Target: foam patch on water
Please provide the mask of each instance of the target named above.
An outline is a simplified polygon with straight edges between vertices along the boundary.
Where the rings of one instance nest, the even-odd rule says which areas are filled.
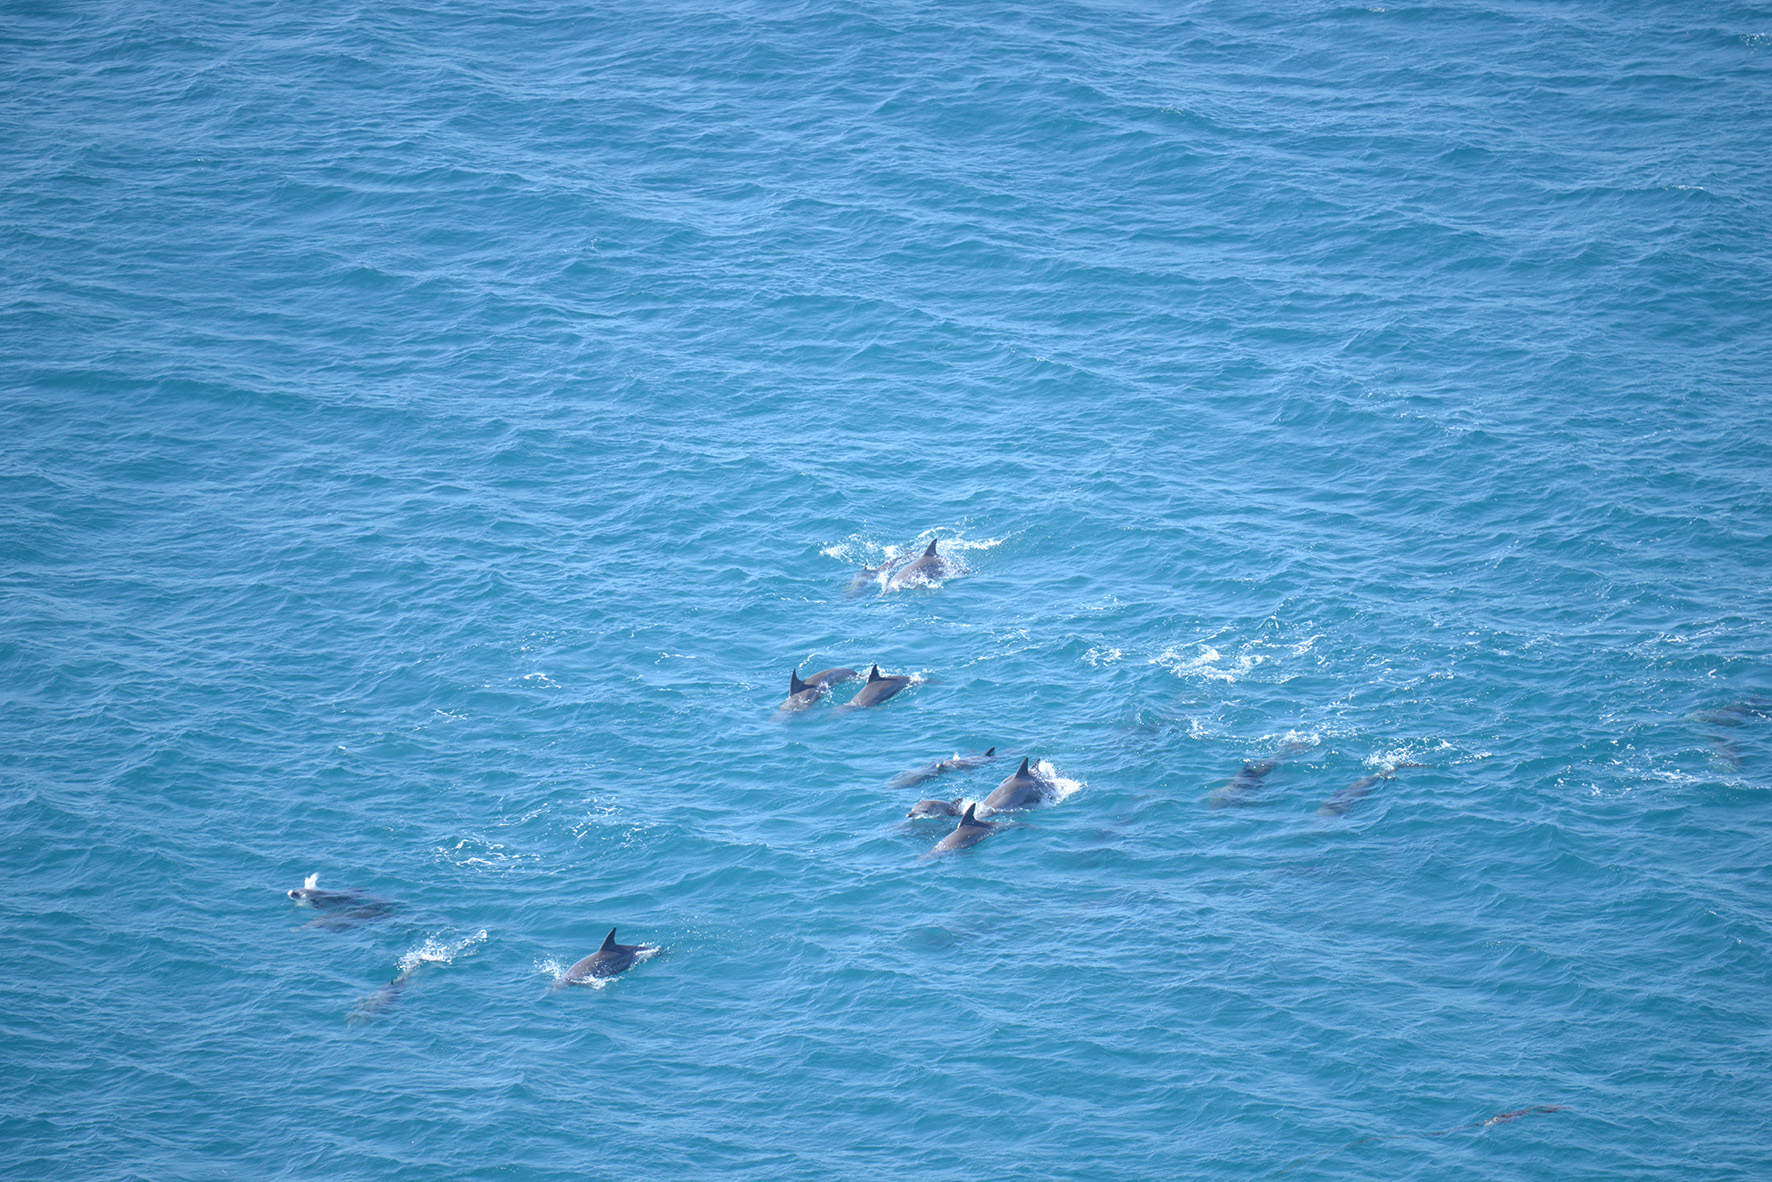
[[[453,847],[445,846],[434,847],[438,857],[459,866],[501,870],[520,864],[541,861],[540,855],[512,851],[502,844],[476,835],[461,838]]]
[[[1197,644],[1197,652],[1189,655],[1178,646],[1172,646],[1151,659],[1150,663],[1160,665],[1176,676],[1201,680],[1218,681],[1231,684],[1243,679],[1268,659],[1264,654],[1247,652],[1228,657],[1215,647],[1208,644]]]
[[[429,937],[420,946],[405,953],[397,963],[400,977],[409,977],[417,968],[427,964],[451,964],[458,955],[471,950],[487,939],[488,933],[484,928],[475,933],[452,940],[441,940],[436,937]]]

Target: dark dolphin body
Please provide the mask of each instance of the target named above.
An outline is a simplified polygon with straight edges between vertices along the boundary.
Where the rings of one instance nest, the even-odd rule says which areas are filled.
[[[1254,793],[1258,791],[1268,774],[1283,763],[1288,756],[1307,749],[1307,744],[1289,743],[1274,757],[1268,760],[1246,762],[1232,778],[1230,783],[1210,794],[1207,802],[1214,809],[1249,804]]]
[[[858,597],[866,592],[868,588],[879,584],[883,575],[895,565],[896,560],[889,558],[875,566],[866,566],[852,575],[845,589],[845,593],[848,598]]]
[[[865,684],[844,707],[848,709],[865,708],[879,705],[900,692],[909,685],[911,679],[907,676],[885,676],[881,674],[876,663],[871,669]]]
[[[893,590],[919,583],[925,583],[939,580],[950,572],[952,566],[938,554],[937,540],[932,539],[923,555],[894,573],[887,583],[887,590]]]
[[[1006,778],[983,801],[982,806],[988,813],[1029,808],[1048,802],[1053,797],[1053,786],[1030,769],[1030,761],[1025,757],[1017,771]]]
[[[969,805],[955,830],[946,835],[926,856],[931,857],[969,847],[1005,825],[979,820],[975,816],[976,805]]]
[[[580,960],[555,982],[555,988],[596,978],[609,978],[625,971],[633,965],[640,953],[654,950],[656,945],[623,945],[615,942],[616,929],[612,928],[598,951]]]
[[[387,917],[396,909],[396,904],[352,890],[332,891],[319,889],[316,884],[318,875],[309,875],[302,887],[288,890],[286,895],[299,906],[310,907],[325,913],[305,926],[332,929],[342,929],[359,923],[370,922]]]
[[[400,999],[411,976],[410,972],[404,971],[374,992],[361,999],[348,1020],[355,1024],[366,1021],[389,1009]]]
[[[798,675],[797,668],[790,673],[790,695],[781,703],[779,710],[786,712],[793,712],[806,709],[812,705],[827,691],[829,686],[853,679],[858,675],[855,670],[844,667],[835,667],[818,672],[803,680]]]
[[[928,819],[960,816],[959,799],[952,801],[933,799],[926,799],[917,802],[906,815],[909,819]]]
[[[953,770],[970,770],[989,762],[995,758],[993,746],[981,755],[967,756],[957,755],[927,764],[920,768],[896,776],[890,783],[890,788],[899,789],[913,787]]]
[[[1395,775],[1398,770],[1424,766],[1416,763],[1400,763],[1359,779],[1335,794],[1319,806],[1318,816],[1340,816],[1344,814],[1379,783]]]

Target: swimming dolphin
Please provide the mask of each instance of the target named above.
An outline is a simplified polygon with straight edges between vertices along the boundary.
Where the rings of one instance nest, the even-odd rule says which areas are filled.
[[[1028,808],[1047,802],[1053,795],[1052,785],[1030,769],[1030,761],[1025,757],[1017,771],[1006,778],[982,801],[982,806],[988,813]]]
[[[644,944],[624,945],[615,942],[616,929],[612,928],[597,952],[583,958],[566,971],[555,983],[556,988],[594,978],[609,978],[625,971],[633,965],[641,952],[655,951],[657,946]]]
[[[1397,764],[1357,780],[1322,803],[1317,811],[1319,816],[1339,816],[1344,814],[1360,799],[1379,783],[1395,775],[1398,770],[1424,766],[1416,763],[1405,762]]]
[[[889,676],[882,675],[876,664],[871,667],[866,683],[845,706],[846,710],[877,706],[900,692],[910,684],[910,677],[897,675]]]
[[[777,709],[786,712],[793,712],[805,709],[812,705],[827,691],[829,686],[853,679],[859,674],[853,669],[842,667],[834,667],[816,673],[803,680],[798,676],[797,667],[790,673],[790,694]]]
[[[317,874],[309,874],[301,887],[288,890],[286,895],[299,906],[313,908],[324,913],[303,926],[333,930],[351,927],[358,923],[371,922],[385,918],[395,911],[396,904],[352,890],[334,891],[322,890],[317,887]]]
[[[952,770],[970,770],[993,760],[995,750],[994,746],[981,755],[967,756],[956,755],[929,763],[920,768],[900,774],[894,777],[889,786],[895,789],[912,787]]]
[[[1005,825],[980,820],[975,817],[976,805],[969,805],[956,828],[944,837],[926,856],[931,857],[965,848],[976,843]]]
[[[923,555],[894,573],[888,581],[886,590],[898,589],[917,583],[924,583],[939,580],[951,570],[951,565],[938,554],[936,539],[932,539]]]
[[[852,575],[845,589],[845,593],[848,598],[855,598],[865,593],[869,587],[879,584],[882,575],[894,566],[897,560],[889,558],[874,566],[865,566]]]
[[[1281,764],[1287,756],[1308,749],[1307,744],[1293,742],[1286,745],[1270,760],[1246,762],[1232,778],[1230,783],[1210,794],[1208,800],[1209,806],[1215,809],[1251,803],[1250,798],[1261,786],[1267,775]]]
[[[960,816],[959,799],[952,801],[933,799],[926,799],[917,802],[906,815],[909,819],[928,819]]]
[[[411,975],[411,971],[402,971],[394,978],[374,992],[361,999],[348,1020],[353,1024],[359,1024],[372,1018],[395,1004],[403,993]]]

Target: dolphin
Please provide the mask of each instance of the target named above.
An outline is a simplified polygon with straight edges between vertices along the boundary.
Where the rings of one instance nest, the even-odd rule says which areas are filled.
[[[866,683],[844,707],[848,709],[866,708],[879,705],[900,692],[910,684],[910,677],[897,675],[889,676],[882,675],[876,664],[871,667]]]
[[[932,857],[971,846],[1006,825],[976,819],[975,812],[978,806],[974,804],[967,807],[957,827],[943,838],[926,856]]]
[[[1208,799],[1209,806],[1215,809],[1252,803],[1250,797],[1260,788],[1268,774],[1283,763],[1288,756],[1307,749],[1309,745],[1295,742],[1286,744],[1279,753],[1269,760],[1246,762],[1225,786],[1212,792]]]
[[[888,581],[886,590],[898,589],[918,583],[925,583],[938,580],[946,575],[951,569],[951,565],[938,554],[936,539],[932,539],[923,555],[895,572]]]
[[[809,708],[827,691],[829,686],[858,677],[856,670],[844,667],[835,667],[818,672],[803,680],[799,677],[797,667],[790,673],[790,694],[777,709],[786,712],[793,712]]]
[[[353,1024],[359,1024],[392,1007],[402,995],[411,976],[411,971],[403,971],[394,978],[374,992],[361,999],[348,1019]]]
[[[644,944],[624,945],[615,942],[616,929],[612,928],[597,952],[583,958],[566,971],[555,983],[556,988],[596,978],[609,978],[625,971],[632,966],[641,953],[656,950],[657,946]]]
[[[934,799],[925,799],[917,802],[906,815],[909,819],[931,819],[941,817],[960,817],[959,800],[950,801]]]
[[[1030,761],[1025,757],[1017,771],[1006,778],[984,800],[982,806],[989,813],[1029,808],[1046,802],[1053,794],[1052,785],[1030,769]]]
[[[851,576],[845,588],[846,597],[854,598],[861,596],[871,586],[877,585],[884,574],[895,565],[895,559],[889,558],[874,566],[865,566]]]
[[[307,876],[302,887],[288,890],[286,895],[300,906],[305,906],[323,910],[332,910],[356,905],[365,901],[366,896],[354,890],[330,891],[317,888],[317,873]]]
[[[965,756],[956,755],[926,764],[920,768],[899,774],[890,783],[890,788],[899,789],[913,787],[952,770],[969,770],[995,759],[994,746],[981,755]]]
[[[1407,762],[1397,764],[1362,778],[1342,789],[1320,805],[1317,811],[1319,816],[1342,816],[1360,799],[1379,783],[1395,775],[1398,770],[1425,766],[1417,763]]]

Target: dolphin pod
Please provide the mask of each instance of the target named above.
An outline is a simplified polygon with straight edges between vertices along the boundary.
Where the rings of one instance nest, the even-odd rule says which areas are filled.
[[[615,942],[616,928],[612,928],[597,951],[577,962],[556,980],[555,988],[596,979],[611,978],[629,969],[642,953],[657,951],[657,946],[644,944],[624,945]]]

